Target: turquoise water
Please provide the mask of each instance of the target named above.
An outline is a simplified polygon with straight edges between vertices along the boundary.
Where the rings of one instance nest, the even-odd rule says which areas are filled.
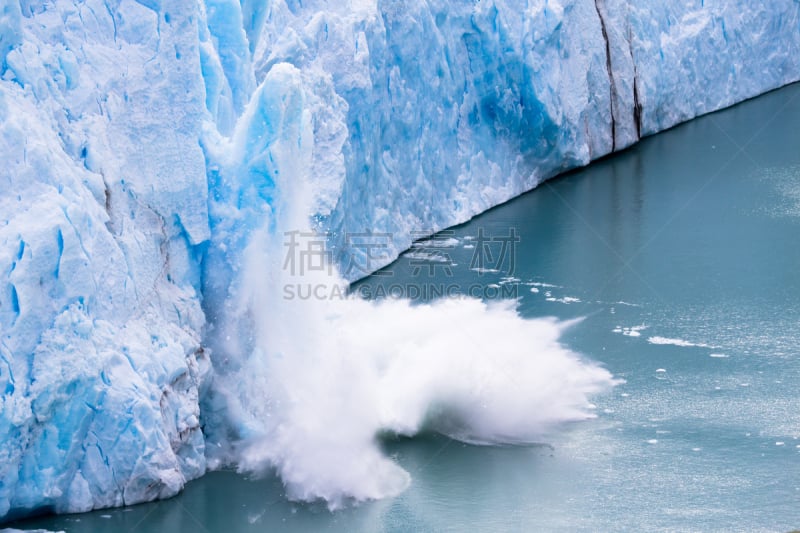
[[[374,502],[332,514],[323,507],[288,503],[278,479],[249,480],[229,472],[210,473],[173,500],[124,509],[27,521],[23,526],[78,531],[204,531],[228,533],[271,530],[368,531],[695,530],[787,531],[800,526],[800,280],[800,85],[795,85],[647,139],[634,148],[547,183],[532,192],[441,235],[355,287],[364,294],[418,291],[476,292],[489,297],[518,296],[524,317],[584,318],[562,339],[569,347],[601,363],[626,382],[595,400],[597,419],[563,428],[540,446],[492,448],[466,445],[433,435],[384,442],[386,449],[414,477],[410,489],[393,500]],[[505,236],[519,236],[520,242],[501,253]]]

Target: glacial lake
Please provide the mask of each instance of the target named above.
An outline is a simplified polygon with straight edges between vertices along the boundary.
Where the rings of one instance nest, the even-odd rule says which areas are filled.
[[[595,399],[597,419],[563,427],[539,446],[489,447],[468,445],[433,434],[385,441],[385,449],[413,476],[411,487],[400,496],[331,513],[323,506],[288,502],[277,477],[251,481],[232,472],[214,472],[195,482],[173,500],[80,515],[38,518],[14,526],[79,532],[170,531],[229,533],[260,531],[788,531],[800,527],[800,130],[800,84],[796,84],[644,140],[635,147],[544,184],[529,193],[417,246],[380,274],[364,280],[354,288],[372,296],[419,287],[422,300],[443,291],[520,299],[519,312],[526,317],[584,318],[561,339],[567,346],[604,366],[625,382]]]

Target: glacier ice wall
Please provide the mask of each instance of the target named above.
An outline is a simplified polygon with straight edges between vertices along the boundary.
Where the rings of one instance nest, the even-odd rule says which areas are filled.
[[[499,1],[482,2],[433,0],[425,2],[272,2],[259,11],[247,2],[243,6],[257,81],[277,62],[290,62],[302,71],[315,126],[315,173],[327,186],[317,213],[332,233],[341,264],[363,252],[347,243],[347,233],[391,232],[395,246],[380,263],[388,262],[411,243],[411,232],[432,231],[453,225],[536,186],[540,181],[636,142],[641,137],[796,80],[800,74],[800,7],[790,0],[774,0],[754,6],[745,2],[713,1],[670,2],[606,0],[580,1]]]
[[[210,364],[200,342],[204,318],[197,289],[201,274],[196,246],[209,239],[205,159],[198,142],[206,115],[196,33],[197,5],[176,2],[153,6],[127,2],[3,2],[0,21],[2,60],[0,90],[0,383],[0,517],[22,515],[41,508],[68,513],[174,495],[189,480],[205,472],[204,442],[199,422],[198,392]]]
[[[284,207],[303,197],[301,213],[330,235],[340,265],[362,252],[348,245],[348,233],[389,232],[394,245],[374,267],[388,262],[411,242],[413,232],[431,232],[464,221],[566,169],[579,166],[682,121],[800,79],[800,4],[795,0],[696,0],[684,2],[601,0],[429,0],[425,2],[294,0],[0,0],[0,423],[0,518],[41,510],[78,511],[169,496],[206,469],[205,439],[224,442],[225,405],[213,384],[209,353],[219,374],[237,369],[237,355],[253,348],[252,325],[229,304],[241,296],[244,253],[254,234],[303,228]],[[292,173],[304,172],[314,189],[299,193]],[[209,397],[201,414],[199,397]]]

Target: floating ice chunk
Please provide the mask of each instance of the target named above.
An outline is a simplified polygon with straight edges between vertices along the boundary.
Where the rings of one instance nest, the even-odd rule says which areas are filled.
[[[711,348],[711,346],[707,344],[701,343],[695,343],[681,339],[669,338],[658,336],[648,337],[648,343],[656,345],[672,345],[682,347],[694,347]]]
[[[620,333],[626,336],[633,337],[641,337],[641,331],[648,329],[647,325],[642,324],[637,326],[628,327],[618,326],[611,331],[615,333]]]
[[[562,286],[541,282],[527,282],[526,284],[533,287],[544,288],[564,288]]]
[[[435,238],[418,241],[412,244],[412,248],[454,248],[458,246],[459,240],[455,238],[451,237],[446,239]]]
[[[451,263],[451,258],[447,256],[440,253],[435,252],[417,251],[411,251],[403,254],[404,257],[411,259],[422,261],[440,263]]]
[[[552,302],[556,302],[565,304],[580,303],[581,301],[579,298],[566,296],[567,297],[556,298],[551,296],[551,297],[546,298],[546,301]]]

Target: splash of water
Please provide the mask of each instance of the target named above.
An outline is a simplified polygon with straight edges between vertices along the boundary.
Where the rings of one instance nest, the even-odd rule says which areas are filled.
[[[517,443],[537,441],[557,424],[592,417],[589,396],[611,387],[615,381],[605,369],[585,360],[558,343],[560,335],[571,324],[553,319],[522,320],[512,302],[487,304],[478,300],[445,300],[419,307],[398,299],[375,302],[343,298],[304,299],[287,297],[284,287],[297,284],[325,287],[321,294],[334,294],[343,281],[320,271],[302,277],[283,268],[283,231],[309,228],[309,214],[314,212],[315,197],[309,179],[310,128],[297,73],[288,66],[274,69],[245,114],[232,141],[230,163],[220,171],[220,185],[235,184],[230,195],[240,207],[234,211],[223,201],[217,209],[223,214],[217,230],[225,239],[260,219],[260,230],[241,238],[248,243],[233,274],[232,289],[225,293],[226,281],[212,273],[209,295],[221,295],[212,315],[214,348],[218,353],[215,393],[220,398],[233,441],[232,458],[243,471],[256,472],[277,469],[292,499],[325,500],[332,509],[356,501],[394,496],[408,487],[410,475],[380,451],[376,438],[382,431],[411,436],[423,430],[433,430],[471,443]],[[251,183],[267,174],[275,180],[266,193]],[[207,265],[222,265],[230,257],[211,255]],[[262,208],[265,196],[273,202]],[[248,212],[240,206],[253,204]]]
[[[411,436],[423,430],[437,431],[463,441],[488,444],[537,442],[560,423],[593,417],[588,397],[614,385],[608,371],[578,356],[559,343],[559,337],[571,323],[548,318],[527,320],[517,314],[514,301],[487,303],[473,299],[449,299],[417,307],[404,300],[368,301],[350,298],[307,299],[287,298],[281,284],[297,282],[288,274],[271,277],[265,273],[282,271],[267,250],[254,246],[249,250],[245,276],[248,298],[240,304],[255,328],[254,348],[227,385],[229,398],[246,432],[237,446],[237,461],[243,471],[262,472],[275,467],[286,484],[290,498],[305,500],[323,499],[334,509],[351,500],[377,499],[398,494],[410,484],[409,474],[382,453],[376,440],[381,431]],[[301,281],[333,287],[339,279],[306,277]]]

